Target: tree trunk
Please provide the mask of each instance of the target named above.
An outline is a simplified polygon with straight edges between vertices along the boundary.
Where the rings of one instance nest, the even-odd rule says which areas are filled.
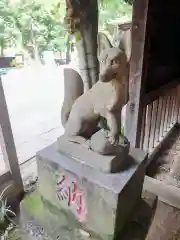
[[[39,63],[41,62],[40,59],[39,50],[37,45],[35,43],[34,48],[34,53],[35,61]]]
[[[83,3],[84,0],[81,0],[82,4],[86,4],[83,9],[84,13],[85,17],[80,23],[80,27],[79,32],[76,33],[76,44],[78,52],[79,58],[79,65],[80,71],[84,84],[84,91],[86,91],[90,89],[98,80],[99,72],[99,63],[97,57],[97,45],[98,23],[98,4],[97,0],[90,0],[85,2],[87,3]]]
[[[71,43],[70,39],[70,35],[68,35],[67,39],[66,48],[67,46],[66,51],[66,64],[69,64],[71,60],[70,57]]]
[[[39,63],[41,62],[39,54],[38,44],[37,46],[35,35],[33,31],[33,25],[32,21],[30,25],[31,33],[31,42],[33,46],[33,53],[34,51],[33,56],[35,61]]]
[[[1,47],[0,56],[3,57],[4,55],[4,40],[2,38],[0,41],[0,49]]]

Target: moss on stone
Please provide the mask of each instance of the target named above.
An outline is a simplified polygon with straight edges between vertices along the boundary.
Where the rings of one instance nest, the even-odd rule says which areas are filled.
[[[80,235],[79,229],[83,229],[82,228],[81,224],[77,222],[73,216],[73,214],[71,218],[71,214],[68,214],[63,210],[58,209],[52,205],[40,195],[38,191],[36,191],[26,196],[24,199],[21,204],[21,215],[24,223],[25,222],[34,222],[35,225],[40,225],[45,231],[48,235],[52,237],[52,239],[58,239],[59,236],[61,240],[62,239],[66,239],[68,236],[70,240],[82,240],[86,239]],[[99,238],[90,233],[91,236],[87,239],[92,240],[99,240],[102,238]],[[18,240],[21,239],[20,237]]]
[[[11,231],[8,235],[7,240],[23,240],[27,239],[27,235],[23,232],[20,230],[22,229],[16,228],[15,229]]]
[[[37,191],[34,192],[26,196],[23,200],[23,204],[24,206],[32,216],[37,216],[41,217],[41,216],[43,213],[43,205],[40,195]]]

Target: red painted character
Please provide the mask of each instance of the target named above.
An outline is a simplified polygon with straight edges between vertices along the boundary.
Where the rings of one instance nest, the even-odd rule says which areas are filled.
[[[79,218],[84,218],[86,212],[85,209],[85,204],[84,197],[83,193],[79,191],[77,184],[75,181],[70,182],[72,183],[67,184],[66,179],[64,175],[62,175],[57,183],[57,194],[58,198],[60,201],[65,200],[67,200],[68,207],[70,207],[70,208],[75,205],[77,206],[76,209],[76,213],[74,214],[78,215]]]

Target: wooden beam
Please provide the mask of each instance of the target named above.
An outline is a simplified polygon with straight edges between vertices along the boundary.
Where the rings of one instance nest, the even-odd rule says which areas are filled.
[[[0,176],[0,185],[1,187],[4,183],[12,180],[12,177],[10,171],[6,172],[1,175]]]
[[[143,91],[142,77],[143,75],[144,51],[145,45],[146,27],[148,7],[149,0],[135,0],[133,7],[132,30],[132,48],[130,64],[129,90],[129,101],[127,105],[126,112],[125,134],[128,138],[132,146],[136,147],[140,147],[140,143],[141,131],[140,131],[142,123],[143,109],[141,105],[141,98]]]
[[[9,116],[6,102],[2,83],[1,76],[0,77],[0,146],[1,146],[4,159],[6,165],[12,176],[12,181],[13,179],[16,188],[18,192],[23,192],[23,185],[19,167],[19,165],[16,150],[12,132]]]
[[[172,185],[169,185],[163,182],[153,178],[146,176],[144,182],[143,190],[146,191],[150,192],[158,196],[159,200],[170,205],[179,209],[180,209],[180,192],[179,188],[176,187]]]
[[[180,239],[180,214],[180,210],[166,203],[165,203],[158,199],[153,213],[153,217],[151,223],[150,221],[148,232],[145,239],[148,240],[176,240]]]
[[[177,121],[180,125],[180,94],[178,94],[177,98],[178,96],[177,101]],[[179,84],[177,91],[180,92],[180,86]]]

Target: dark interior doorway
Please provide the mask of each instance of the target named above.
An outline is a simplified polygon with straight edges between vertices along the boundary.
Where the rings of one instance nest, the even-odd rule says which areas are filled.
[[[147,53],[145,66],[147,73],[146,75],[147,79],[145,89],[146,93],[150,92],[175,79],[180,77],[180,24],[180,20],[179,7],[178,0],[174,0],[171,5],[170,2],[161,0],[149,0],[149,6],[147,20],[147,25],[146,38],[145,45]]]

